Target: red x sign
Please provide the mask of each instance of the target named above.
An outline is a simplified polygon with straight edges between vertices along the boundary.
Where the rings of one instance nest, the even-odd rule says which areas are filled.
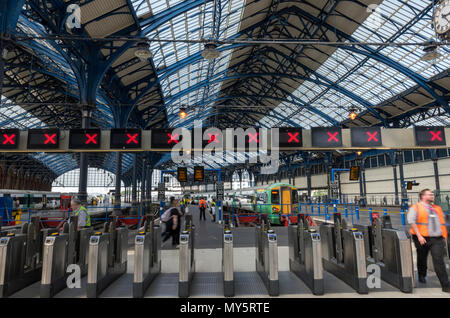
[[[368,141],[371,141],[373,139],[374,141],[378,141],[379,140],[375,137],[378,133],[379,132],[374,132],[372,135],[370,132],[366,132],[367,135],[369,135]]]
[[[49,134],[45,134],[46,139],[44,143],[45,144],[56,144],[56,140],[55,139],[57,135],[56,133],[55,133],[50,136]]]
[[[91,143],[93,144],[97,144],[97,140],[96,139],[98,135],[99,134],[93,134],[91,137],[91,135],[86,133],[85,135],[87,139],[87,141],[85,143],[86,145]]]
[[[328,142],[331,142],[333,140],[337,142],[338,142],[338,139],[336,137],[338,134],[338,132],[336,132],[332,134],[329,132],[326,133],[331,137],[328,139]]]
[[[172,134],[168,133],[168,137],[170,138],[168,142],[168,144],[169,144],[173,142],[176,144],[178,144],[178,139],[177,141],[178,135],[179,134],[176,134],[172,136]]]
[[[431,141],[434,141],[436,138],[438,141],[442,141],[442,138],[438,135],[440,135],[441,131],[437,131],[436,133],[432,131],[430,131],[430,133],[432,136]]]
[[[208,135],[210,138],[208,142],[209,143],[213,142],[214,141],[216,142],[214,143],[219,143],[218,139],[217,138],[219,134],[217,133],[213,135],[209,133],[208,134]]]
[[[253,141],[257,143],[258,143],[258,141],[257,136],[260,134],[256,133],[257,134],[253,135],[250,133],[248,134],[249,138],[249,143]]]
[[[298,144],[299,141],[297,137],[298,137],[299,133],[297,131],[295,134],[291,133],[288,132],[288,133],[290,140],[289,138],[288,143],[295,142],[297,142]]]
[[[126,143],[128,144],[135,143],[133,144],[138,144],[137,137],[138,137],[138,133],[132,135],[128,133],[127,134],[128,139]]]
[[[3,145],[4,145],[8,144],[15,145],[15,141],[13,140],[16,136],[15,134],[7,135],[8,134],[3,134],[3,136],[5,139],[3,143]]]

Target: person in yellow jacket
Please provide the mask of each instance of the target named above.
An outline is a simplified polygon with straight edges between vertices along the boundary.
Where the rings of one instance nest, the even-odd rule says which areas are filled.
[[[91,225],[90,215],[87,209],[82,205],[81,201],[77,198],[73,198],[71,201],[71,205],[73,212],[75,216],[78,216],[78,229],[80,229],[84,227],[90,227]]]
[[[410,226],[410,230],[417,252],[417,265],[419,280],[420,283],[426,283],[427,263],[428,252],[431,251],[431,254],[434,268],[441,285],[443,291],[450,293],[450,285],[444,261],[444,241],[448,236],[445,219],[445,215],[440,207],[434,204],[434,193],[429,189],[425,189],[419,192],[420,203],[410,206],[407,217]]]

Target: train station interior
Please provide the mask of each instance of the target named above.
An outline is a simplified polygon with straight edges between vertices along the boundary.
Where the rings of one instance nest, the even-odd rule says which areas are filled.
[[[187,298],[201,302],[205,298],[231,299],[326,298],[450,298],[450,289],[450,119],[450,0],[88,0],[0,0],[0,298]],[[233,303],[215,311],[240,312],[239,303]],[[265,312],[251,302],[246,311]]]

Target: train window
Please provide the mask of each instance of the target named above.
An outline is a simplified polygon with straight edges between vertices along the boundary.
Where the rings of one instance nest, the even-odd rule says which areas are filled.
[[[298,193],[296,189],[292,189],[292,204],[297,204],[299,202]]]
[[[271,203],[274,204],[280,204],[280,199],[279,190],[272,190],[271,193]]]

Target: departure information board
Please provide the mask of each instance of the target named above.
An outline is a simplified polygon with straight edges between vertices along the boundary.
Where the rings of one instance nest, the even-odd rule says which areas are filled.
[[[194,181],[199,182],[203,182],[204,180],[204,167],[202,166],[198,166],[194,167]]]
[[[360,166],[351,166],[350,170],[349,179],[351,181],[357,181],[359,180],[360,170]]]
[[[28,149],[59,149],[59,140],[60,134],[59,129],[29,129],[28,132],[28,136],[27,145]]]
[[[301,128],[291,127],[282,127],[280,128],[279,129],[279,147],[282,148],[298,147],[302,147],[302,130]]]
[[[110,142],[110,148],[115,149],[136,149],[141,147],[141,136],[142,134],[140,129],[127,128],[129,129],[111,129]]]
[[[341,128],[335,127],[312,127],[311,130],[312,146],[315,147],[325,148],[342,147],[342,135]]]
[[[1,129],[0,132],[0,149],[17,149],[19,144],[19,141],[20,133],[19,129]]]
[[[382,146],[381,131],[380,127],[351,127],[351,142],[353,147],[373,147]]]
[[[101,129],[70,129],[69,145],[69,149],[99,149],[101,145]]]
[[[188,180],[187,172],[187,168],[185,167],[178,167],[177,172],[178,181],[181,182],[187,182]]]
[[[446,146],[445,132],[444,127],[440,126],[432,126],[428,127],[424,126],[420,127],[414,127],[416,146]]]

